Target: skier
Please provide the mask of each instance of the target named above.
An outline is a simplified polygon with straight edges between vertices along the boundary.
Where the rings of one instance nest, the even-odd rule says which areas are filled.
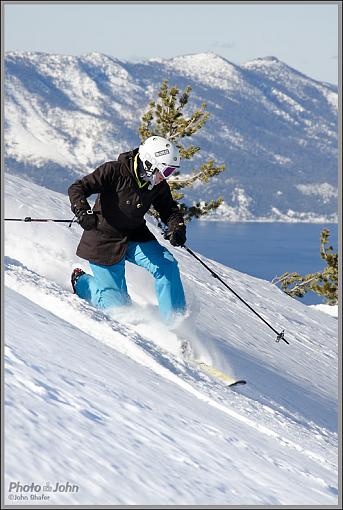
[[[125,260],[149,270],[155,280],[155,288],[161,317],[167,323],[171,323],[177,314],[184,314],[186,310],[185,297],[177,262],[171,253],[158,242],[147,226],[144,217],[152,204],[167,228],[167,237],[173,246],[183,246],[186,241],[186,229],[183,217],[166,181],[180,165],[179,150],[172,142],[159,136],[152,136],[137,148],[120,155],[117,161],[110,161],[99,166],[95,171],[72,184],[68,190],[72,210],[84,231],[76,252],[78,256],[89,261],[93,276],[78,268],[73,270],[71,280],[74,293],[94,305],[103,309],[131,304],[131,299],[128,293],[125,276]],[[87,198],[94,193],[98,194],[93,209],[90,208]]]

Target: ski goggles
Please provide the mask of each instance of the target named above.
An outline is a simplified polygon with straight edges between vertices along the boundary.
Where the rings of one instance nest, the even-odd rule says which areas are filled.
[[[150,177],[157,171],[165,178],[167,178],[171,176],[179,167],[171,166],[164,166],[164,165],[160,163],[158,167],[157,166],[153,167],[150,162],[146,161],[145,162],[145,168],[146,174]]]
[[[158,169],[160,173],[161,173],[164,178],[167,178],[171,176],[175,171],[179,167],[167,166],[162,166],[164,167],[158,168]]]

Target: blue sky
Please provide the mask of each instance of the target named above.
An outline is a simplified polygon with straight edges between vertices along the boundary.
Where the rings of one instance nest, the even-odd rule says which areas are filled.
[[[273,55],[312,78],[333,83],[338,82],[338,1],[334,4],[264,4],[154,4],[80,4],[5,4],[4,36],[5,50],[50,52],[76,55],[96,51],[125,60],[136,60],[154,57],[170,57],[192,53],[213,51],[238,65],[258,57]]]

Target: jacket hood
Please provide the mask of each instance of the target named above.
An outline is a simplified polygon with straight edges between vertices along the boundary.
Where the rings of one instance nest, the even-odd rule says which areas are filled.
[[[123,164],[131,171],[131,170],[133,167],[132,162],[134,158],[138,152],[138,148],[136,148],[127,152],[121,153],[118,157],[118,162],[122,163]]]

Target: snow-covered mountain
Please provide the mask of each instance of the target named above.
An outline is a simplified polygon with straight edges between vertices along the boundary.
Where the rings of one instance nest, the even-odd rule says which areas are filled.
[[[292,299],[270,283],[238,272],[213,261],[203,259],[280,331],[284,327],[290,344],[277,343],[271,331],[181,248],[168,247],[179,261],[190,313],[188,319],[175,330],[169,330],[159,322],[152,278],[147,272],[130,264],[127,268],[128,288],[134,303],[132,308],[102,313],[71,293],[69,278],[72,266],[81,262],[74,254],[82,229],[77,225],[7,222],[5,233],[5,441],[5,500],[6,504],[181,505],[334,505],[338,504],[337,441],[337,319]],[[67,197],[16,176],[7,175],[5,182],[5,215],[13,217],[25,215],[64,218],[70,214]],[[247,380],[248,385],[229,390],[180,356],[180,343],[187,336],[196,357]],[[88,270],[85,260],[80,265]],[[37,488],[30,490],[32,482]]]
[[[117,158],[118,154],[138,145],[138,125],[150,99],[155,97],[163,79],[182,88],[189,84],[193,87],[192,107],[207,102],[210,119],[194,140],[202,149],[195,165],[210,158],[226,165],[226,171],[210,181],[205,189],[201,184],[187,194],[189,200],[224,196],[225,203],[218,212],[218,218],[244,221],[259,218],[287,221],[337,221],[337,167],[338,163],[337,130],[337,87],[311,79],[273,57],[260,58],[239,66],[211,52],[165,59],[152,59],[138,63],[123,62],[105,55],[94,53],[78,57],[37,53],[9,52],[5,60],[5,121],[6,167],[8,172],[23,176],[48,188],[65,193],[68,186],[76,177],[89,172],[104,161]],[[184,163],[184,172],[190,172],[192,165]]]

